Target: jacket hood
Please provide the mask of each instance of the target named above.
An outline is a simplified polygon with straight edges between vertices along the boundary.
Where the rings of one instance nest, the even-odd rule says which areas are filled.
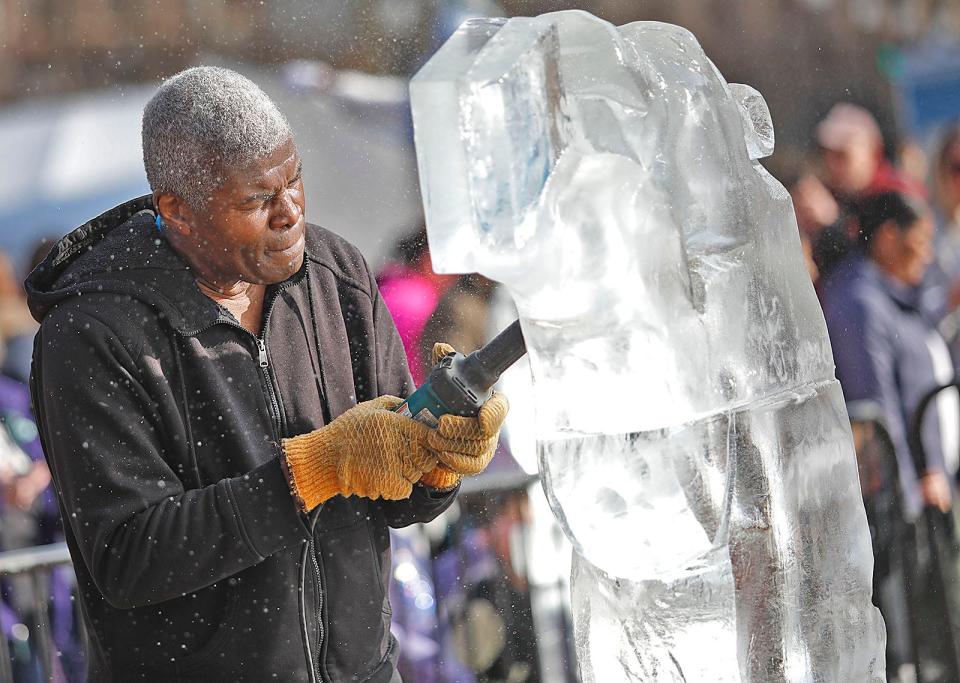
[[[130,296],[154,307],[179,332],[190,333],[216,322],[219,316],[219,307],[199,291],[189,267],[157,230],[152,196],[147,195],[126,202],[85,223],[58,241],[47,256],[29,275],[25,283],[31,313],[39,323],[56,304],[66,299],[92,293]]]

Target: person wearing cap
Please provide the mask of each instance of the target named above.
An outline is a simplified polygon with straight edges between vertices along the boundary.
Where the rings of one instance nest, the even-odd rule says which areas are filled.
[[[874,116],[864,108],[848,103],[837,103],[816,127],[816,139],[823,164],[824,182],[844,208],[852,210],[851,204],[864,197],[886,192],[895,192],[923,198],[926,190],[898,172],[885,156],[883,135]]]
[[[300,156],[288,123],[270,99],[251,80],[225,69],[198,66],[167,80],[144,108],[143,160],[152,193],[109,210],[60,240],[27,280],[30,308],[40,325],[34,347],[31,391],[77,577],[91,681],[260,681],[400,683],[387,589],[391,571],[389,529],[432,520],[454,500],[461,476],[481,471],[491,459],[508,405],[500,395],[488,400],[477,417],[442,416],[435,430],[394,411],[413,388],[402,344],[366,262],[353,245],[306,220]]]
[[[868,110],[854,104],[842,102],[832,107],[825,118],[816,125],[815,136],[821,163],[822,177],[808,176],[801,178],[791,191],[800,222],[812,243],[813,258],[821,277],[828,275],[847,255],[856,239],[857,224],[855,218],[860,202],[865,198],[885,192],[895,192],[920,198],[926,195],[925,188],[898,172],[885,155],[883,134],[875,118]]]

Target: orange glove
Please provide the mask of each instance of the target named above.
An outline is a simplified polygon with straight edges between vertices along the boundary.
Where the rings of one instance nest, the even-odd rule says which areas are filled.
[[[308,511],[336,495],[356,495],[370,498],[403,499],[411,496],[412,484],[437,465],[437,456],[427,446],[427,438],[433,429],[392,410],[402,403],[402,399],[391,396],[382,396],[353,407],[322,428],[309,433],[283,440],[286,469],[291,489],[304,511]]]
[[[454,487],[463,475],[474,475],[484,470],[493,457],[499,438],[499,432],[509,409],[509,403],[502,394],[495,392],[481,408],[477,417],[465,417],[446,415],[440,417],[438,427],[429,433],[427,443],[439,460],[437,467],[423,476],[420,482],[435,488],[445,489]],[[455,352],[448,344],[436,343],[433,349],[433,359],[435,364],[447,355]]]

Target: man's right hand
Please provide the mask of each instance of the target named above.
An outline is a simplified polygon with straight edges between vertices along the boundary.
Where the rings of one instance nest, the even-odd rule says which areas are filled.
[[[939,509],[943,513],[949,512],[952,506],[952,499],[949,480],[944,472],[939,470],[928,470],[923,476],[920,481],[921,491],[923,499],[926,505]]]
[[[282,441],[290,487],[304,509],[308,511],[336,495],[356,495],[370,498],[403,499],[410,496],[413,483],[436,466],[437,456],[427,448],[427,439],[431,430],[426,425],[392,411],[403,402],[398,397],[382,396],[376,399],[358,404],[321,429]]]

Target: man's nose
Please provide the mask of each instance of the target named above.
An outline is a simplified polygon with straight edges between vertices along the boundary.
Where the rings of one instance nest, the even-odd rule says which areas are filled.
[[[276,200],[276,208],[271,219],[271,228],[276,229],[281,229],[295,225],[300,219],[302,215],[302,210],[300,205],[296,200],[296,191],[289,189],[281,193]]]

